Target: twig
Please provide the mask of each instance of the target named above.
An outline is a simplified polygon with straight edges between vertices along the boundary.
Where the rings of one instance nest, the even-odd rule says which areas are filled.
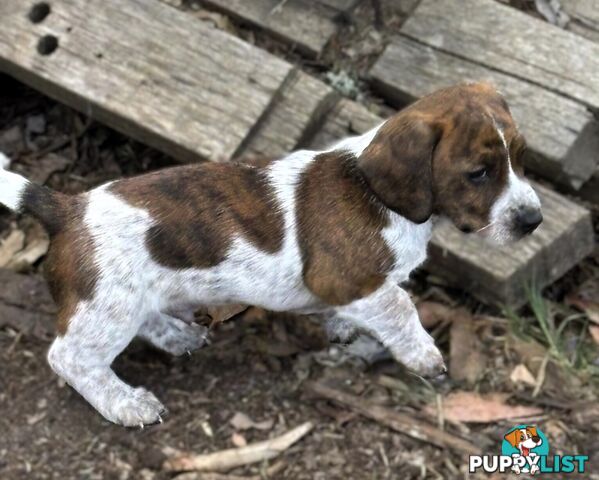
[[[269,478],[273,478],[285,468],[286,464],[282,460],[270,466],[264,470],[263,474],[248,476],[226,475],[228,474],[211,473],[189,472],[178,475],[172,480],[264,480]]]
[[[481,454],[482,450],[477,446],[457,436],[441,430],[427,423],[418,420],[410,416],[368,402],[358,397],[329,387],[320,383],[311,382],[306,385],[306,389],[316,395],[349,407],[363,416],[376,421],[398,432],[442,448],[450,448],[457,452],[468,454]]]
[[[184,454],[176,456],[166,461],[163,465],[163,469],[169,471],[196,471],[213,472],[226,471],[236,467],[256,463],[276,457],[294,444],[312,430],[313,426],[311,422],[307,422],[278,437],[239,448],[225,450],[209,454],[195,455]]]
[[[374,25],[377,30],[383,29],[385,25],[383,12],[381,2],[380,0],[371,0],[371,4],[374,12]]]

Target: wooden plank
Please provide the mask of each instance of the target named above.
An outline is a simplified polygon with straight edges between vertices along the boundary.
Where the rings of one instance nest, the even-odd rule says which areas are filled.
[[[531,83],[441,51],[404,37],[397,37],[386,49],[371,71],[374,86],[395,104],[406,104],[432,91],[462,81],[491,80],[507,98],[515,119],[526,138],[531,154],[526,160],[527,166],[537,174],[576,189],[590,179],[599,161],[599,124],[585,106],[573,100]]]
[[[292,70],[291,65],[253,46],[154,0],[65,0],[51,3],[51,13],[37,24],[28,19],[33,2],[0,2],[0,69],[54,98],[82,111],[137,139],[183,160],[230,158],[240,149],[244,141],[268,111],[273,100]],[[37,51],[43,38],[47,42],[41,46],[52,47],[49,38],[57,38],[58,46],[54,52],[44,55]]]
[[[578,193],[580,197],[593,203],[596,205],[599,205],[599,165],[593,175],[589,181],[585,183]]]
[[[577,100],[581,103],[595,108],[599,107],[599,45],[528,15],[516,9],[501,4],[493,0],[423,0],[401,28],[401,33],[430,46],[541,86]]]
[[[320,127],[329,110],[333,107],[338,100],[338,96],[332,88],[320,81],[302,72],[298,71],[281,92],[278,100],[272,108],[270,113],[258,128],[242,153],[272,158],[281,156],[301,146],[305,138],[310,138]]]
[[[570,21],[565,28],[596,42],[599,42],[599,3],[595,0],[561,0],[562,9],[570,16]]]
[[[550,284],[593,251],[594,240],[590,214],[587,210],[557,193],[535,184],[543,205],[544,222],[533,235],[511,246],[503,247],[494,247],[475,235],[465,235],[446,222],[441,222],[435,226],[434,233],[429,250],[430,257],[425,266],[427,270],[443,278],[449,283],[467,291],[485,303],[501,305],[521,306],[525,301],[525,285],[534,280],[537,285],[542,287]],[[332,112],[312,144],[317,148],[332,144],[334,140],[351,135],[363,133],[382,122],[382,118],[368,111],[363,105],[344,99]]]
[[[332,145],[337,141],[348,136],[361,134],[381,123],[383,119],[370,111],[363,105],[347,99],[342,99],[331,112],[320,129],[310,142],[310,147],[319,150],[324,149]]]
[[[283,41],[294,46],[302,53],[311,57],[318,57],[337,30],[335,20],[338,15],[348,12],[356,5],[356,0],[290,0],[283,2],[279,0],[202,0],[204,5],[222,12],[240,21],[247,23],[264,30]]]

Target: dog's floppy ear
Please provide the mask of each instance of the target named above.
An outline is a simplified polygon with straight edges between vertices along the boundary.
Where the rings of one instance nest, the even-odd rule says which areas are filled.
[[[520,432],[519,429],[516,429],[511,432],[505,435],[504,438],[507,441],[514,447],[517,448],[519,441],[520,436]]]
[[[434,151],[441,134],[439,128],[416,113],[408,111],[399,114],[387,121],[379,130],[371,143],[361,154],[358,164],[369,186],[386,206],[415,223],[423,223],[432,215],[434,203],[432,176],[432,160]]]
[[[534,437],[538,437],[537,430],[538,429],[534,426],[527,426],[527,429],[531,436]]]

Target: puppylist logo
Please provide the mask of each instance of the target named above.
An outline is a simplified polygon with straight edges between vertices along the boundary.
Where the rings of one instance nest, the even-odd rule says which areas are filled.
[[[509,430],[504,436],[500,455],[469,456],[469,473],[480,471],[491,473],[499,472],[504,473],[510,471],[518,475],[525,473],[530,475],[558,473],[562,474],[575,473],[584,473],[588,456],[584,455],[556,455],[549,458],[549,443],[545,435],[538,427],[530,425],[519,425]]]

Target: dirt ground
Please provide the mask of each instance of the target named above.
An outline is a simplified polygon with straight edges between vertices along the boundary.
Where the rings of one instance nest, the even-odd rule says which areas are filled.
[[[410,285],[421,311],[450,365],[449,377],[432,383],[409,374],[393,362],[383,361],[370,365],[345,355],[343,347],[329,346],[321,328],[313,319],[270,314],[254,309],[214,328],[211,345],[190,357],[173,358],[141,343],[133,343],[115,362],[115,370],[126,382],[151,389],[170,410],[163,424],[141,429],[125,429],[105,422],[81,397],[52,374],[45,357],[52,336],[51,311],[41,308],[31,290],[23,289],[21,298],[8,301],[0,294],[0,479],[166,479],[176,476],[162,468],[169,448],[203,454],[271,438],[309,420],[315,429],[275,460],[232,470],[225,475],[196,477],[208,479],[262,478],[309,479],[429,479],[487,478],[467,475],[467,457],[454,450],[436,446],[362,416],[350,408],[319,398],[306,390],[307,381],[318,381],[358,397],[374,407],[385,407],[478,445],[487,453],[499,453],[504,433],[519,422],[515,407],[536,408],[525,415],[526,422],[539,425],[550,440],[552,453],[588,455],[587,473],[578,478],[599,478],[599,335],[593,322],[599,322],[599,251],[556,284],[545,290],[543,299],[531,298],[534,306],[514,315],[485,307],[463,293],[445,288],[440,280],[419,271]],[[51,187],[73,194],[112,179],[170,165],[169,157],[138,144],[6,77],[0,77],[0,149],[16,159],[12,168]],[[44,235],[34,221],[0,211],[0,241],[17,231],[23,233],[21,256],[8,267],[35,282],[43,268]],[[355,32],[340,42],[338,48],[354,54],[323,60],[324,65],[308,66],[316,72],[339,64],[359,75],[382,40],[374,34],[372,48],[355,53],[351,43],[364,32]],[[473,395],[450,407],[452,395],[465,392]],[[14,316],[13,303],[17,304],[24,317]],[[254,422],[235,422],[242,413]],[[370,94],[363,88],[360,93],[366,100]],[[481,398],[493,401],[479,405]]]

